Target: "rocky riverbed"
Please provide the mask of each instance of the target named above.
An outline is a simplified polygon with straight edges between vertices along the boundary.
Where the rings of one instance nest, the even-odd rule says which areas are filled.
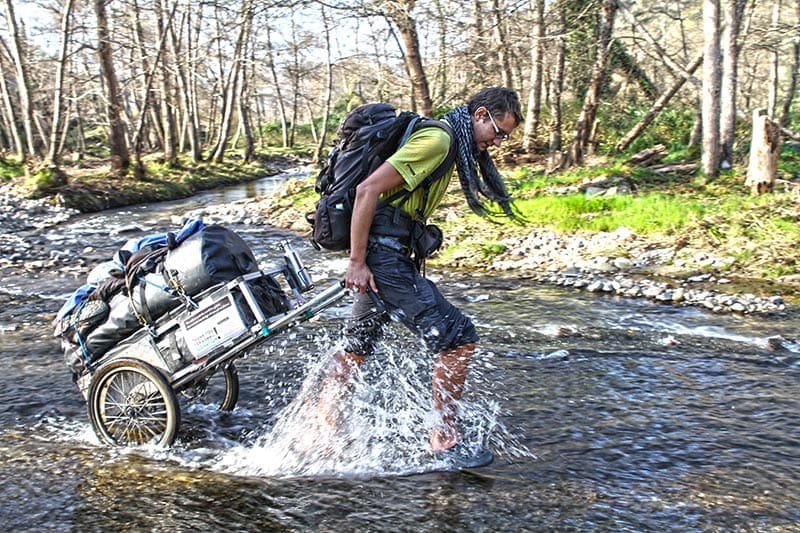
[[[505,249],[489,263],[473,251],[456,249],[447,259],[447,268],[475,269],[517,276],[532,281],[622,297],[645,298],[666,304],[699,306],[715,312],[754,313],[777,313],[788,308],[783,294],[759,295],[735,291],[733,279],[712,273],[718,271],[731,272],[731,258],[716,255],[709,251],[673,247],[644,239],[625,228],[606,233],[565,235],[534,227],[498,243]],[[48,200],[26,200],[0,190],[0,272],[45,271],[49,269],[81,268],[93,250],[83,250],[81,257],[67,256],[41,240],[39,232],[70,219],[77,211],[55,206]],[[292,203],[285,200],[293,194],[291,186],[272,195],[211,206],[190,213],[176,214],[174,223],[179,224],[184,216],[200,216],[208,223],[279,226],[304,234],[310,228],[298,208],[287,207]],[[450,234],[445,244],[457,242],[460,236]],[[432,267],[445,268],[433,259]],[[625,250],[624,258],[613,251]],[[66,265],[70,262],[82,262],[78,265]]]

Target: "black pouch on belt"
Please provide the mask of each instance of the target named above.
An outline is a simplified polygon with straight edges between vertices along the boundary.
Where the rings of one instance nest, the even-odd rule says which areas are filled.
[[[413,230],[411,239],[415,257],[420,260],[430,257],[435,252],[440,248],[443,242],[443,234],[440,228],[435,225],[416,224]]]

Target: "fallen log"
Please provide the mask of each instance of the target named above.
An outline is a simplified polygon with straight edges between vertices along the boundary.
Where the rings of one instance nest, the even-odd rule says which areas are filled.
[[[651,166],[660,161],[668,155],[668,150],[663,144],[659,144],[639,152],[630,157],[627,162],[639,166]]]

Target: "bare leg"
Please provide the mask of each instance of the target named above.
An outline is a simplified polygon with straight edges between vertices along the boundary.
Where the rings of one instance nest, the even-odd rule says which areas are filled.
[[[348,389],[348,385],[354,377],[358,369],[365,360],[364,356],[348,352],[339,352],[334,357],[321,385],[317,407],[317,420],[320,425],[329,428],[335,428],[340,403]]]
[[[432,383],[434,408],[440,415],[442,424],[434,428],[430,440],[431,448],[434,452],[448,449],[456,445],[459,439],[459,433],[455,423],[456,411],[456,402],[462,397],[469,362],[476,347],[476,343],[470,343],[451,350],[445,351],[440,353],[434,366]]]

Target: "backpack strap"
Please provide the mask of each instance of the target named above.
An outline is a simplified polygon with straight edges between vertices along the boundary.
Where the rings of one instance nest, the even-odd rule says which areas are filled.
[[[399,199],[402,199],[397,207],[403,205],[418,188],[423,187],[423,200],[416,213],[421,220],[425,220],[424,213],[427,203],[431,184],[444,176],[448,169],[454,164],[456,156],[455,141],[455,137],[452,130],[449,125],[440,121],[419,118],[413,120],[406,129],[398,148],[404,145],[412,133],[425,127],[438,127],[447,132],[450,138],[450,144],[447,155],[437,168],[415,187],[411,190],[405,189],[401,189],[379,203],[379,208],[388,205]]]

